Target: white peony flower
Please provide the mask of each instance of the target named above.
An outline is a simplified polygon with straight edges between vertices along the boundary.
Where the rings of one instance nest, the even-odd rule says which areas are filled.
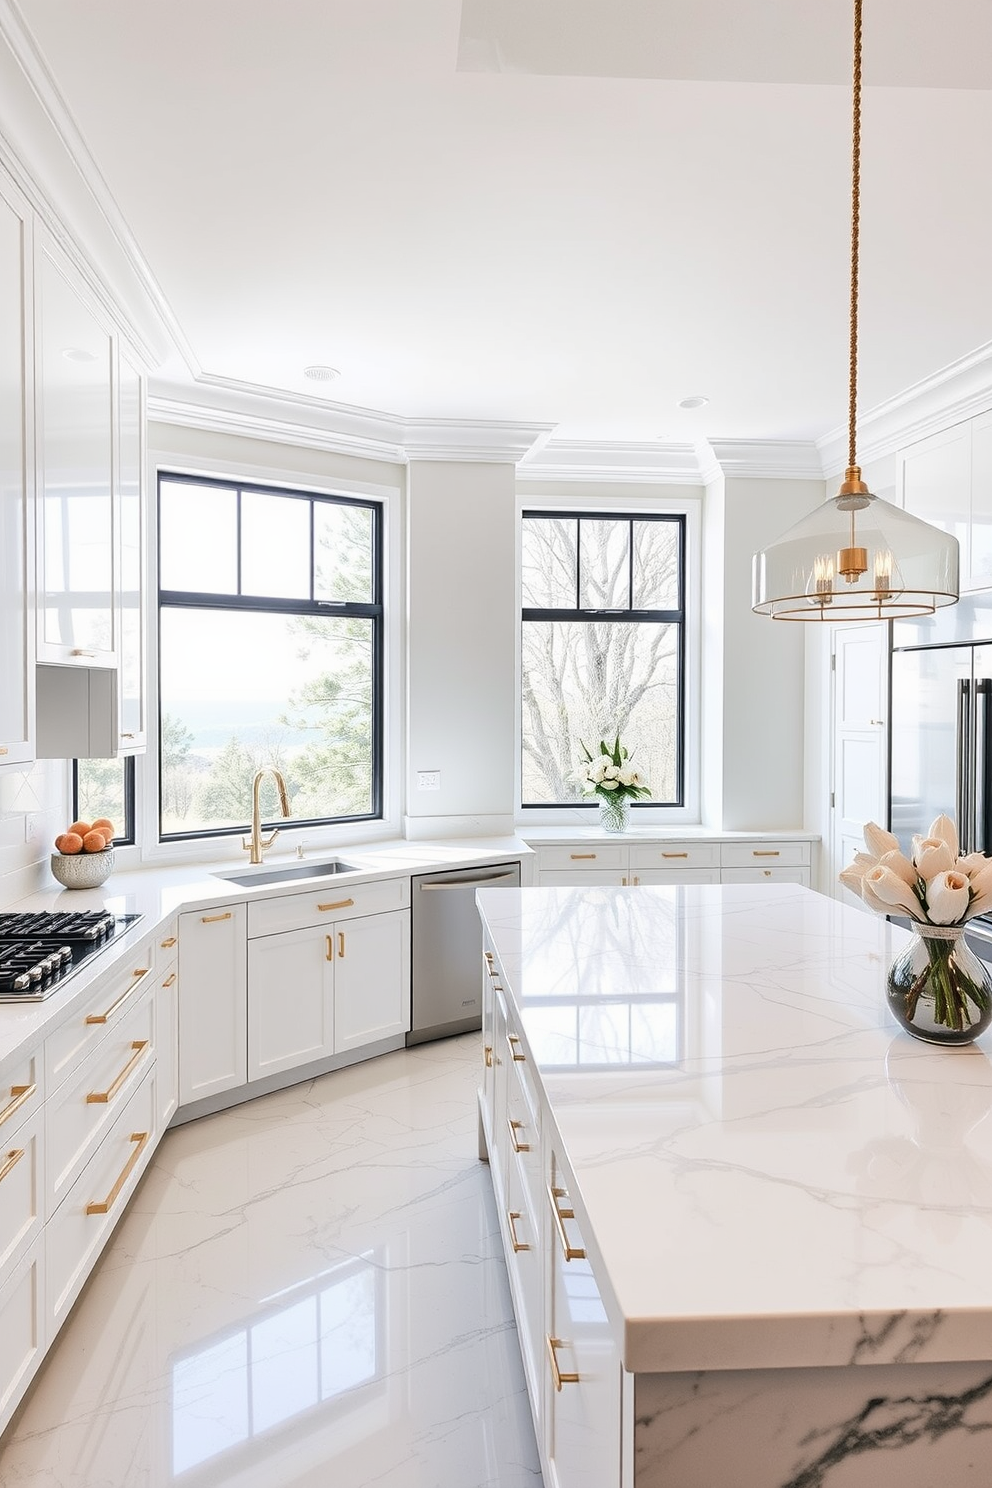
[[[913,836],[913,859],[919,876],[928,882],[937,875],[955,869],[955,856],[943,839],[932,837],[923,838]]]
[[[919,900],[906,883],[886,865],[877,864],[864,874],[862,881],[862,895],[867,899],[865,888],[869,889],[874,897],[884,905],[883,913],[892,913],[893,909],[900,909],[916,920],[923,921],[925,917]]]
[[[953,871],[940,872],[927,885],[926,895],[928,917],[931,923],[941,925],[955,924],[964,917],[968,909],[971,891],[967,875]]]

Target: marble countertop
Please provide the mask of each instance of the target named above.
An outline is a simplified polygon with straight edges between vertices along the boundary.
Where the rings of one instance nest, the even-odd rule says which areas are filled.
[[[89,958],[72,978],[43,1002],[0,1003],[0,1084],[28,1046],[34,1045],[71,1016],[97,979],[111,970],[153,931],[182,911],[304,892],[329,878],[297,879],[248,887],[228,882],[214,874],[252,871],[243,854],[240,859],[145,868],[114,873],[100,889],[66,891],[53,880],[50,886],[2,907],[6,910],[85,910],[105,908],[116,915],[137,914],[141,918],[100,954]],[[477,866],[493,861],[530,857],[530,849],[516,837],[493,837],[415,841],[399,839],[308,854],[316,863],[336,856],[354,865],[355,872],[335,874],[332,882],[343,886],[390,877]],[[304,866],[293,856],[272,850],[261,868]]]
[[[477,899],[520,1022],[525,1053],[537,1070],[573,1181],[569,1188],[626,1367],[635,1372],[882,1364],[992,1358],[992,1068],[987,1047],[933,1048],[900,1031],[884,1004],[885,970],[907,933],[879,918],[795,885],[479,890]]]

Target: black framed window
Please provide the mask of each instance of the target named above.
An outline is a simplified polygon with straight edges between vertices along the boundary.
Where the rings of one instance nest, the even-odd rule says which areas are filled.
[[[252,778],[258,769],[272,765],[284,776],[296,824],[372,819],[381,816],[383,698],[382,508],[379,502],[161,472],[158,481],[160,837],[165,840],[225,834],[247,828],[251,813]],[[267,775],[262,794],[263,818],[282,821],[274,781]]]
[[[680,514],[615,515],[608,512],[524,511],[522,515],[522,670],[521,799],[522,807],[596,806],[596,798],[584,794],[578,776],[583,741],[595,754],[600,739],[612,742],[617,732],[652,791],[637,806],[680,806],[684,804],[685,676],[685,517]]]
[[[72,782],[72,804],[73,820],[90,822],[102,818],[109,819],[115,826],[114,845],[133,845],[135,838],[135,762],[132,756],[115,759],[78,759],[73,761]]]

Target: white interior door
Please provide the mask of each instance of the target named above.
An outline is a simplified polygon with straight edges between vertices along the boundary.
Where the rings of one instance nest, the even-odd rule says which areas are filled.
[[[863,847],[863,832],[866,822],[887,823],[888,625],[881,622],[835,628],[833,642],[832,826],[830,864],[826,893],[861,903],[838,883],[838,874]]]

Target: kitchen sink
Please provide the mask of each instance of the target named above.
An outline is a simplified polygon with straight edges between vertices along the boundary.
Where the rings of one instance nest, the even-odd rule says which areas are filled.
[[[247,887],[310,878],[314,878],[359,871],[355,866],[337,858],[316,862],[302,862],[280,867],[250,869],[242,873],[219,873],[212,875],[228,882]]]

